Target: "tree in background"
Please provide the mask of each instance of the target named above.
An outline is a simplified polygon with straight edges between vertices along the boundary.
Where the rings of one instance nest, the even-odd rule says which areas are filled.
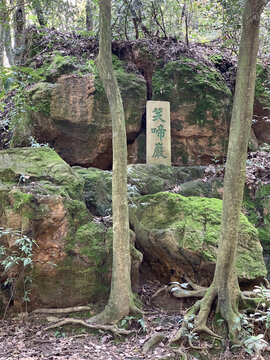
[[[130,242],[129,223],[127,193],[127,146],[125,120],[122,100],[116,77],[115,76],[112,63],[111,38],[111,0],[99,0],[100,16],[100,26],[99,53],[96,61],[98,69],[108,100],[110,108],[112,120],[113,160],[112,185],[112,202],[113,224],[113,261],[111,287],[109,301],[103,312],[91,318],[91,322],[104,323],[116,323],[129,313],[133,305],[130,274],[131,263],[130,256]]]
[[[14,60],[15,64],[19,64],[25,44],[26,19],[24,1],[22,0],[16,0],[14,14],[13,18],[14,28]]]
[[[10,65],[13,65],[14,61],[12,50],[11,41],[10,17],[8,10],[7,9],[7,5],[6,0],[1,0],[0,3],[0,66],[4,66],[4,53],[5,51]]]

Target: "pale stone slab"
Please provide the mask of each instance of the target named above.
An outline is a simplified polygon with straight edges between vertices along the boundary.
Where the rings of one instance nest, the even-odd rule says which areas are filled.
[[[164,164],[171,165],[171,144],[170,121],[170,103],[166,101],[147,101],[147,109],[146,113],[147,117],[146,130],[146,160],[147,164]]]

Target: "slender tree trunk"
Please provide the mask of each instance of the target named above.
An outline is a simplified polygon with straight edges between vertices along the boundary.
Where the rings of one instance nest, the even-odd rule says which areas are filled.
[[[4,64],[4,27],[2,23],[0,23],[0,66],[3,66]]]
[[[7,7],[6,0],[1,0],[0,3],[0,66],[3,66],[4,62],[4,53],[6,50],[6,54],[8,58],[10,65],[14,64],[13,63],[13,55],[11,47],[11,43],[10,24],[10,18],[8,13],[7,12]]]
[[[111,0],[99,0],[100,16],[100,29],[99,54],[96,62],[98,69],[109,103],[112,119],[113,157],[112,196],[113,224],[113,262],[111,288],[109,300],[107,305],[104,311],[91,319],[92,322],[105,323],[116,323],[129,313],[133,305],[131,288],[130,271],[131,264],[130,255],[130,246],[129,225],[127,195],[127,147],[125,121],[121,95],[113,69],[112,63],[111,40]]]
[[[19,64],[21,60],[22,54],[24,49],[25,41],[25,22],[26,24],[25,12],[24,1],[22,0],[17,0],[14,15],[14,52],[15,50],[14,60],[15,64]]]
[[[13,65],[14,63],[14,55],[12,49],[11,31],[9,19],[8,19],[5,25],[5,38],[4,36],[5,44],[5,49],[8,60],[10,65]]]
[[[89,31],[93,31],[93,7],[92,2],[91,0],[87,0],[86,3],[85,12],[86,10],[86,30]]]
[[[40,5],[39,1],[35,1],[33,4],[33,8],[35,12],[38,19],[39,25],[42,27],[46,27],[47,25],[47,20],[45,15],[44,14],[41,4]]]
[[[229,331],[235,341],[237,338],[237,331],[235,326],[236,318],[238,311],[238,303],[241,295],[236,272],[236,255],[242,202],[246,170],[246,164],[247,148],[250,132],[253,109],[254,94],[256,74],[256,64],[259,40],[259,32],[260,16],[264,6],[269,1],[261,0],[246,0],[244,5],[242,34],[239,51],[236,85],[232,115],[224,183],[223,206],[221,225],[221,231],[214,279],[212,284],[202,301],[197,323],[197,330],[205,330],[207,318],[214,298],[218,295],[218,310],[226,321],[228,325]]]

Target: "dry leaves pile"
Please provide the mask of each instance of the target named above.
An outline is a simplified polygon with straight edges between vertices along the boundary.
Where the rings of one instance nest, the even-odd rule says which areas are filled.
[[[262,151],[252,152],[248,154],[246,170],[246,178],[245,182],[250,191],[253,196],[258,189],[259,185],[263,185],[270,184],[270,152]],[[209,165],[205,171],[205,180],[213,180],[217,178],[223,178],[225,170],[224,166],[218,165]]]

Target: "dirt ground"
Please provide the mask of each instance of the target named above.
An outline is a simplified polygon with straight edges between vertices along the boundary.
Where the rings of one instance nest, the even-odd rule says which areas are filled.
[[[151,297],[160,286],[157,282],[147,283],[141,285],[140,294],[144,304],[144,309],[149,313],[141,319],[130,316],[125,318],[120,326],[135,331],[127,337],[118,337],[109,332],[97,330],[91,331],[83,326],[71,325],[44,331],[45,327],[59,321],[60,316],[42,315],[36,315],[23,313],[0,321],[0,360],[37,360],[41,359],[50,360],[62,360],[66,359],[73,360],[93,359],[108,360],[134,360],[145,359],[180,360],[185,358],[175,351],[179,351],[187,354],[186,360],[204,360],[217,359],[224,360],[228,359],[232,360],[255,359],[243,351],[232,352],[226,348],[226,341],[222,351],[218,346],[210,350],[204,340],[192,338],[193,345],[203,347],[203,350],[192,349],[186,344],[173,348],[168,345],[168,341],[179,328],[185,309],[191,304],[174,298],[168,294],[162,293],[152,302]],[[166,334],[165,340],[149,350],[146,354],[143,354],[142,348],[145,342],[156,333]],[[264,360],[270,360],[270,347],[269,352],[264,355]],[[65,318],[77,316],[74,314],[69,314]],[[84,318],[85,314],[76,314]]]

